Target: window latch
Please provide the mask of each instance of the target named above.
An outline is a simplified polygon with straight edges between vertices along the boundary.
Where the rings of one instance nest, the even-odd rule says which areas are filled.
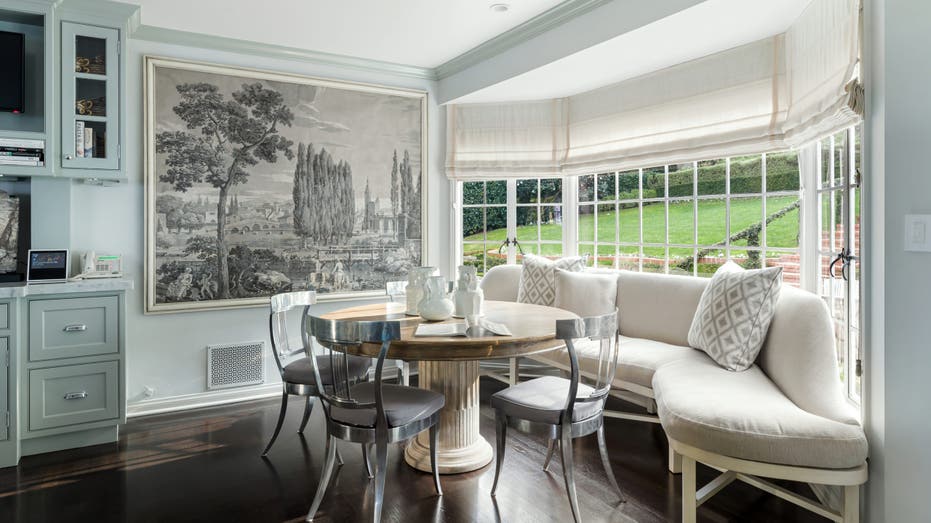
[[[515,237],[514,239],[506,238],[499,247],[498,252],[500,255],[506,247],[513,245],[517,248],[521,255],[525,255],[519,242]]]
[[[842,262],[841,275],[844,281],[848,281],[848,268],[852,262],[858,259],[858,258],[850,253],[849,249],[844,248],[840,253],[838,253],[832,261],[829,267],[829,273],[832,279],[837,277],[834,270],[835,266],[838,262]]]

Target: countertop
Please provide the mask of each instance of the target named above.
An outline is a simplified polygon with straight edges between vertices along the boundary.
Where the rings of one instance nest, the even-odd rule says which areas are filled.
[[[0,284],[0,298],[19,298],[28,296],[58,294],[117,291],[130,290],[134,288],[133,280],[125,278],[101,278],[95,279],[70,281],[65,283],[27,284],[23,282]]]

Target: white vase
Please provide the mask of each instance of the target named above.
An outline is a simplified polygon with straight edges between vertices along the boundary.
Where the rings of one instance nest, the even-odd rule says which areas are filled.
[[[418,306],[424,295],[424,285],[428,277],[432,276],[436,271],[436,267],[419,267],[411,269],[409,274],[407,287],[405,292],[406,296],[406,309],[405,314],[414,316],[418,315]]]
[[[475,315],[481,315],[483,306],[483,292],[478,286],[477,271],[475,267],[463,265],[458,268],[459,272],[459,276],[456,289],[453,294],[454,311],[453,316],[459,318],[464,318]]]
[[[428,278],[424,288],[424,295],[418,307],[419,315],[423,318],[430,321],[440,321],[445,320],[451,317],[454,309],[454,303],[446,296],[446,279],[442,276],[432,276]]]

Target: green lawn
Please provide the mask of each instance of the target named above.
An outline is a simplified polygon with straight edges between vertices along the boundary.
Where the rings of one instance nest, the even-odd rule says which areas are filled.
[[[619,223],[618,239],[622,242],[639,242],[639,214],[637,208],[621,209],[618,216],[611,205],[610,210],[604,209],[598,215],[598,227],[595,231],[595,215],[583,213],[580,219],[579,244],[588,242],[611,243],[616,242],[616,229]],[[698,206],[698,245],[711,245],[724,241],[726,234],[726,206],[724,200],[701,200]],[[694,232],[692,201],[669,204],[670,234],[669,242],[675,244],[692,244]],[[767,245],[771,247],[798,247],[798,209],[769,224],[767,228]],[[761,221],[761,198],[731,198],[731,235]],[[665,243],[665,210],[663,204],[648,204],[643,207],[643,238],[645,243]],[[540,240],[562,241],[562,224],[547,224],[540,227]],[[792,204],[797,199],[791,196],[767,197],[767,213],[771,214]],[[465,255],[480,253],[484,249],[480,243],[483,239],[482,232],[463,238]],[[537,225],[518,226],[517,239],[527,246],[537,240]],[[506,229],[498,229],[487,232],[489,248],[500,244],[506,237]],[[562,251],[559,245],[548,246],[543,245],[543,254],[558,254]],[[691,249],[670,248],[670,256],[691,254]],[[644,248],[646,255],[663,256],[663,248]],[[637,254],[637,248],[621,246],[619,250],[623,253]],[[591,252],[591,248],[580,244],[579,253]],[[744,240],[733,245],[747,245]],[[615,251],[612,245],[610,255]],[[586,205],[579,210],[584,212]]]

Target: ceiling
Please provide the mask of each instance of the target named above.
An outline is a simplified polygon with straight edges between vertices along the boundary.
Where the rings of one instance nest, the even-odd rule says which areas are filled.
[[[454,100],[457,103],[478,103],[546,99],[568,96],[608,85],[785,32],[812,0],[706,0],[700,4],[538,68]]]
[[[433,68],[518,25],[559,4],[560,0],[259,0],[123,0],[141,6],[141,22],[146,25],[362,58],[428,68]],[[491,11],[490,5],[505,2],[511,9],[503,13]]]

